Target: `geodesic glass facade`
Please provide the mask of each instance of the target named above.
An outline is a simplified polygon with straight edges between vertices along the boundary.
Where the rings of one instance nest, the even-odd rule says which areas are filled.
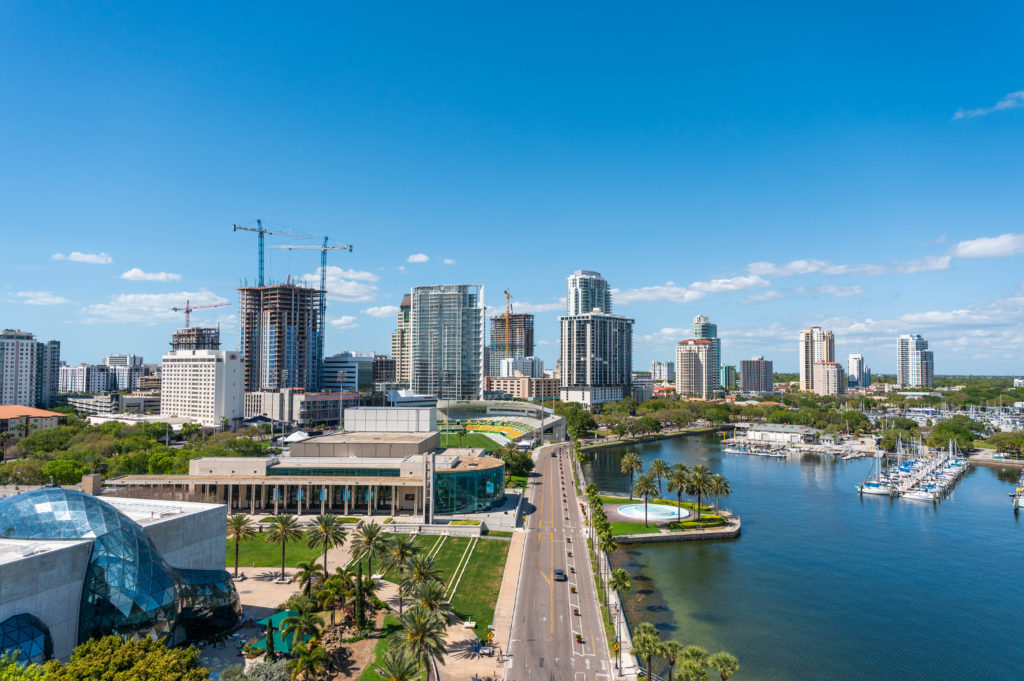
[[[0,622],[0,655],[4,652],[18,653],[17,660],[21,664],[32,663],[39,663],[50,659],[53,655],[53,642],[49,630],[43,622],[33,615],[25,614],[19,614]]]
[[[233,626],[240,612],[235,591],[227,571],[177,570],[167,564],[139,525],[111,505],[93,496],[59,488],[44,488],[0,500],[0,537],[44,540],[61,539],[93,539],[93,544],[84,581],[80,607],[78,641],[113,634],[132,639],[166,637],[174,645],[194,636],[193,629],[201,636]],[[216,614],[216,621],[201,625],[203,614]]]

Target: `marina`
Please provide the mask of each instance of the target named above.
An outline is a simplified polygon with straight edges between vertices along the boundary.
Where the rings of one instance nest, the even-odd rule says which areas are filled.
[[[954,441],[950,440],[947,450],[931,451],[919,441],[915,441],[906,446],[899,440],[894,458],[890,458],[884,451],[873,457],[871,470],[864,482],[857,486],[859,494],[886,495],[914,501],[936,502],[945,497],[969,469],[969,462],[958,450]]]

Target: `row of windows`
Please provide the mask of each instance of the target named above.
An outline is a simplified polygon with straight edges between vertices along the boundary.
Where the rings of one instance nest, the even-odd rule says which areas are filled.
[[[364,468],[284,468],[275,466],[268,469],[268,475],[295,476],[317,476],[340,477],[400,477],[400,470],[396,468],[388,469]]]

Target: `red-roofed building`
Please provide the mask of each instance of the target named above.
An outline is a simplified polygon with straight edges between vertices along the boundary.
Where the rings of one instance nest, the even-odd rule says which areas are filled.
[[[45,430],[57,427],[65,415],[57,412],[19,405],[0,405],[0,433],[6,433],[3,444],[4,456],[6,460],[9,446],[37,430]]]

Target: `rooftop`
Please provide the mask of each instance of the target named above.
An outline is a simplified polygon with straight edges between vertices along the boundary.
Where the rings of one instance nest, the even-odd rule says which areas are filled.
[[[34,555],[62,549],[89,542],[92,540],[44,540],[22,539],[0,539],[0,566],[28,558]]]
[[[100,498],[141,526],[147,526],[174,517],[180,517],[202,512],[211,509],[218,508],[218,505],[192,502],[173,502],[158,500],[104,496]]]
[[[814,428],[806,426],[789,424],[757,424],[750,427],[750,430],[757,431],[787,433],[801,433],[799,434],[819,432]]]
[[[65,416],[64,414],[21,405],[0,405],[0,419],[12,419],[24,417],[36,418],[53,417],[61,417]]]
[[[436,435],[436,431],[432,432],[387,432],[367,431],[365,432],[344,432],[325,435],[305,440],[304,444],[373,444],[377,443],[388,444],[417,444]]]

